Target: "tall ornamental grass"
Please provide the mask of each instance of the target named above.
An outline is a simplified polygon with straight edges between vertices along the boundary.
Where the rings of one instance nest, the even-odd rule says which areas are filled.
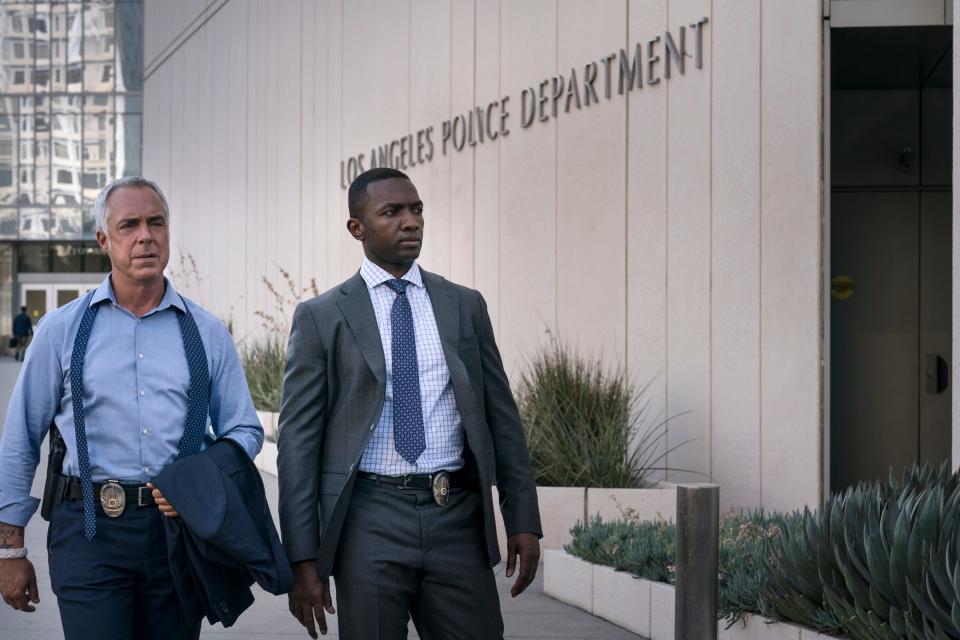
[[[285,361],[285,351],[284,344],[277,336],[273,335],[263,340],[241,346],[240,355],[247,382],[254,405],[258,410],[272,412],[279,412]]]
[[[536,483],[542,486],[630,487],[648,486],[652,471],[664,469],[658,465],[678,446],[667,448],[668,421],[655,422],[649,415],[649,403],[642,400],[649,385],[637,390],[622,367],[610,371],[599,359],[588,359],[553,340],[531,359],[519,382],[516,396],[529,447]]]

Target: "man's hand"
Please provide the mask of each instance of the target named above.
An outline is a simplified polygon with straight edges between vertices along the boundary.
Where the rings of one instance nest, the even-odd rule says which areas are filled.
[[[0,594],[5,602],[14,609],[27,612],[32,612],[36,609],[29,603],[39,603],[38,589],[35,571],[31,562],[26,558],[0,559]],[[24,528],[0,522],[0,548],[7,549],[23,548],[24,543]]]
[[[154,500],[162,514],[167,517],[177,517],[179,514],[163,495],[161,491],[152,484],[148,482],[146,486],[151,489]]]
[[[31,603],[35,604],[39,603],[39,596],[36,575],[32,564],[26,557],[17,559],[6,559],[0,560],[0,592],[5,603],[14,609],[26,612],[32,612],[36,609]]]
[[[293,564],[294,576],[294,586],[288,597],[289,609],[291,613],[306,629],[311,638],[318,638],[316,627],[318,626],[321,634],[326,634],[328,630],[324,610],[331,614],[335,613],[330,593],[329,580],[321,581],[316,573],[316,561],[302,561]]]
[[[517,533],[508,537],[507,544],[507,558],[506,577],[512,577],[514,573],[518,555],[520,560],[520,569],[516,580],[511,589],[511,596],[515,597],[524,591],[533,581],[537,573],[540,553],[539,539],[537,535],[528,533]]]

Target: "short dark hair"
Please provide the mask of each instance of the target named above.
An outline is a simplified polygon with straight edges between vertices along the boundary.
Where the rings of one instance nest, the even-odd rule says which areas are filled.
[[[382,180],[398,178],[409,180],[409,177],[404,173],[398,170],[387,167],[378,167],[367,170],[356,177],[351,184],[348,191],[348,208],[350,217],[357,218],[365,205],[367,200],[367,190],[369,185]]]
[[[27,307],[25,306],[21,306],[20,308],[21,312],[25,312],[27,311]]]

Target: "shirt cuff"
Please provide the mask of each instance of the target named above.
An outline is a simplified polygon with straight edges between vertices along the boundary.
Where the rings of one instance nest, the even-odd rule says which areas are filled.
[[[251,460],[254,460],[261,450],[263,440],[262,435],[258,438],[256,434],[240,429],[235,429],[222,437],[231,440],[240,446],[247,454]]]
[[[4,491],[0,490],[0,522],[11,525],[21,527],[25,527],[28,522],[40,505],[40,500],[30,496],[14,496],[8,491]]]

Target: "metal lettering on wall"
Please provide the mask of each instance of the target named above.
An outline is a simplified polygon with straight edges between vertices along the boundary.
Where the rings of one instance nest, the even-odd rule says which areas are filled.
[[[558,117],[562,108],[563,113],[590,107],[612,99],[614,94],[621,95],[659,84],[661,79],[670,80],[675,74],[686,75],[687,58],[691,58],[696,69],[703,69],[703,30],[709,19],[705,17],[689,25],[692,33],[688,35],[686,26],[681,26],[675,35],[669,31],[643,42],[637,42],[632,51],[625,49],[586,64],[578,74],[578,68],[571,68],[568,74],[550,77],[522,90],[516,103],[509,94],[446,120],[436,127],[432,125],[371,148],[369,153],[360,153],[340,162],[341,189],[346,189],[358,174],[373,167],[389,167],[404,170],[433,161],[438,147],[442,155],[506,137],[510,134],[515,105],[519,103],[519,126],[524,130],[539,122],[547,122]],[[693,53],[688,52],[692,40]]]

